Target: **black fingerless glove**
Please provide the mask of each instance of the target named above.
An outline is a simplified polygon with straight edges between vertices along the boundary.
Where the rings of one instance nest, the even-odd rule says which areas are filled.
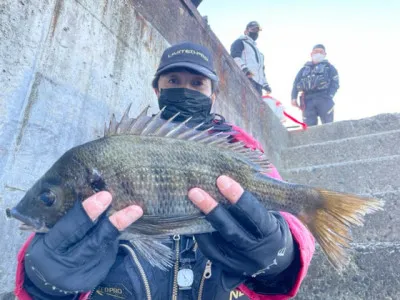
[[[250,192],[245,192],[235,205],[218,206],[205,217],[217,231],[210,234],[201,234],[196,236],[199,247],[203,254],[223,270],[222,275],[222,283],[225,289],[231,289],[248,278],[255,278],[259,276],[272,278],[279,275],[290,266],[294,258],[294,247],[291,232],[285,219],[278,212],[268,211]]]
[[[90,219],[83,208],[82,203],[78,201],[70,211],[46,234],[36,234],[28,248],[25,257],[25,267],[26,275],[29,279],[24,287],[29,293],[36,294],[39,290],[55,297],[69,295],[74,295],[92,290],[104,280],[113,264],[117,255],[119,231],[111,223],[105,213],[95,223]]]

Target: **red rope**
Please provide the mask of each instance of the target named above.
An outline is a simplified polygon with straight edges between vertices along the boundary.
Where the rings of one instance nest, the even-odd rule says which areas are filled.
[[[284,111],[285,112],[283,112],[286,117],[292,121],[300,125],[301,125],[304,130],[307,129],[307,125],[305,123],[301,122],[292,116],[288,114],[288,113]],[[265,95],[261,97],[265,99],[266,98],[274,100],[276,102],[276,106],[280,106],[282,105],[281,102],[275,99],[269,95]]]

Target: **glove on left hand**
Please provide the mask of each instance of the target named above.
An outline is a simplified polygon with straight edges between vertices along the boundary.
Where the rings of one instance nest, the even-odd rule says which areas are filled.
[[[282,216],[277,212],[269,211],[250,193],[245,191],[236,204],[224,206],[220,204],[205,217],[217,231],[209,234],[201,234],[196,236],[199,247],[203,254],[207,257],[214,263],[220,266],[223,271],[223,285],[227,288],[236,285],[250,276],[256,276],[262,274],[265,276],[273,276],[278,274],[285,270],[292,262],[294,258],[294,249],[292,236],[288,225]]]

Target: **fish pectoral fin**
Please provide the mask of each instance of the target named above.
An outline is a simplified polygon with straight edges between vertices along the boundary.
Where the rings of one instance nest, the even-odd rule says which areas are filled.
[[[174,253],[172,249],[165,245],[161,243],[160,239],[135,238],[130,240],[130,241],[134,247],[142,257],[148,261],[153,267],[156,267],[164,271],[166,271],[172,267],[174,263],[173,261]]]

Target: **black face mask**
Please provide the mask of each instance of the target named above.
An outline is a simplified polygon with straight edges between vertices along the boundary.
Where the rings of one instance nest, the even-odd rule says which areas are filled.
[[[211,112],[212,102],[211,98],[197,91],[184,88],[170,88],[168,89],[161,89],[159,99],[159,105],[160,109],[166,107],[160,116],[164,119],[169,119],[178,112],[181,112],[175,119],[176,121],[181,122],[192,116],[190,123],[194,124],[198,124],[203,122],[208,123],[212,121],[215,115],[209,113]]]
[[[248,36],[254,40],[255,41],[256,41],[259,35],[259,33],[257,32],[250,32],[249,31]]]

